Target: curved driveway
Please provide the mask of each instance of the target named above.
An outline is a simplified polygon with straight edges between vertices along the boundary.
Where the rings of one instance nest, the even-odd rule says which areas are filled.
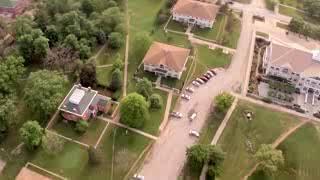
[[[224,90],[233,90],[238,85],[243,84],[245,77],[250,44],[253,30],[252,21],[252,15],[244,13],[243,20],[243,24],[240,39],[239,39],[237,51],[234,55],[230,67],[225,71],[220,72],[206,84],[198,88],[194,88],[197,90],[191,95],[192,100],[188,101],[181,100],[176,110],[183,113],[184,117],[181,119],[171,119],[166,128],[159,137],[150,154],[145,161],[140,174],[145,176],[145,180],[175,180],[179,175],[184,165],[186,158],[185,153],[187,148],[195,143],[196,139],[188,135],[189,129],[200,131],[208,115],[213,98],[220,92]],[[197,118],[191,124],[189,121],[187,115],[193,108],[198,114]]]

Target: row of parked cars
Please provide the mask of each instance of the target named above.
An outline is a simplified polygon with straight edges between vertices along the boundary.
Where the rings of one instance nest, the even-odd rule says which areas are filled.
[[[218,73],[214,72],[216,71],[212,69],[210,70],[209,70],[204,74],[200,77],[194,80],[192,83],[194,86],[199,87],[201,85],[206,83],[207,82]]]

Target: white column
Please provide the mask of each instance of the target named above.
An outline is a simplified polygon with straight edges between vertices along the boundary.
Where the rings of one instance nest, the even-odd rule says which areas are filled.
[[[308,90],[305,94],[305,99],[304,103],[307,103],[308,94]]]

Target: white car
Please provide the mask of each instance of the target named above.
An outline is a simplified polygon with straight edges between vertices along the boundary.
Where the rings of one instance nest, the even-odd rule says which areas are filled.
[[[194,91],[194,89],[190,87],[187,87],[186,90],[187,91],[191,93],[195,92]]]
[[[192,84],[197,87],[201,86],[199,85],[201,84],[196,81],[193,81]]]
[[[212,78],[214,75],[211,71],[207,71],[207,74],[210,74]]]
[[[138,180],[144,180],[145,179],[144,176],[138,174],[134,174],[133,179]]]
[[[172,116],[178,118],[182,118],[183,117],[182,113],[174,111],[169,114]]]
[[[192,99],[190,98],[192,97],[186,94],[181,94],[181,98],[188,100]]]
[[[191,122],[192,121],[197,117],[197,113],[194,112],[189,118]]]
[[[190,136],[193,136],[199,138],[200,137],[200,133],[194,130],[190,130],[189,133]]]
[[[197,77],[196,81],[201,84],[204,84],[205,83],[202,79],[198,78]]]

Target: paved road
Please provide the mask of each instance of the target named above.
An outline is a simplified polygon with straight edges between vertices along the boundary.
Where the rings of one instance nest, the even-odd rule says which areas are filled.
[[[192,99],[188,101],[181,100],[180,104],[176,110],[183,113],[184,117],[181,119],[173,119],[168,123],[167,127],[160,136],[153,148],[150,155],[147,158],[141,170],[140,174],[144,175],[146,180],[175,180],[179,175],[184,165],[186,158],[185,154],[187,147],[189,147],[195,143],[196,139],[189,136],[188,133],[190,129],[200,131],[209,113],[213,97],[222,91],[227,90],[233,90],[237,85],[241,85],[245,78],[248,56],[253,29],[252,22],[252,15],[249,13],[244,13],[243,18],[243,26],[238,44],[238,51],[234,54],[232,62],[229,68],[225,71],[219,72],[217,76],[209,81],[206,85],[199,87],[192,95]],[[187,117],[190,111],[194,110],[198,112],[198,116],[196,120],[190,123]]]

